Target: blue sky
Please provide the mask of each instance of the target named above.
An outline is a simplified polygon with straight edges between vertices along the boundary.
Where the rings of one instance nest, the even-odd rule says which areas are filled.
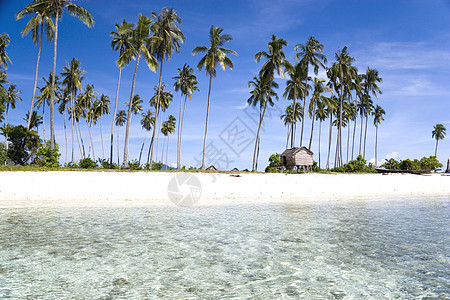
[[[254,63],[254,53],[266,49],[272,33],[289,41],[285,50],[288,60],[295,62],[294,45],[305,42],[312,35],[322,43],[330,67],[336,52],[346,46],[360,73],[369,66],[378,70],[384,82],[379,86],[383,93],[375,102],[386,110],[385,120],[379,128],[379,161],[385,157],[406,158],[419,158],[434,154],[435,141],[430,137],[434,124],[442,123],[450,130],[450,100],[448,90],[450,82],[450,1],[322,1],[304,0],[270,1],[266,0],[230,1],[147,1],[90,0],[76,2],[92,13],[96,24],[91,30],[66,13],[60,25],[57,72],[61,72],[64,65],[74,57],[81,61],[83,69],[87,71],[84,83],[94,84],[99,94],[104,93],[114,100],[118,74],[116,65],[117,53],[111,50],[109,33],[114,29],[114,24],[125,19],[130,22],[136,22],[139,13],[150,15],[152,11],[159,12],[163,6],[173,7],[183,19],[181,27],[187,38],[180,52],[164,65],[163,79],[171,91],[176,70],[186,63],[195,68],[201,55],[192,56],[191,51],[197,45],[208,45],[208,32],[211,25],[223,27],[234,39],[225,46],[236,51],[240,56],[231,58],[236,66],[233,70],[218,71],[212,87],[210,119],[208,137],[210,163],[230,169],[236,166],[240,169],[250,168],[254,145],[252,139],[258,126],[249,115],[255,112],[245,106],[250,93],[247,84],[258,72],[262,64]],[[11,43],[7,50],[13,63],[8,70],[8,77],[22,92],[23,101],[7,117],[11,124],[22,124],[30,103],[37,52],[29,36],[22,38],[19,34],[27,20],[14,21],[14,14],[30,2],[21,0],[0,1],[0,31],[10,34]],[[200,91],[194,94],[192,102],[188,103],[183,133],[182,164],[197,166],[201,156],[205,123],[208,81],[204,71],[197,71]],[[271,153],[282,152],[285,147],[287,132],[279,117],[282,111],[290,102],[282,98],[286,80],[278,78],[280,99],[265,121],[261,139],[259,170],[263,170]],[[149,108],[148,101],[153,94],[153,87],[157,84],[158,76],[141,63],[137,76],[136,91],[144,101],[145,109]],[[134,116],[131,123],[130,157],[137,158],[145,133],[139,125],[140,117]],[[124,102],[129,100],[134,63],[124,69],[119,99],[121,109],[125,109]],[[39,78],[47,77],[51,69],[52,43],[43,46]],[[65,161],[63,117],[56,113],[56,137],[62,154],[61,161]],[[444,164],[450,156],[450,136],[439,144],[438,158]],[[369,126],[366,155],[369,160],[374,157],[374,126]],[[111,125],[111,116],[106,116],[102,122],[106,156]],[[326,158],[328,124],[323,124],[321,142],[322,165]],[[180,95],[174,92],[174,100],[164,117],[172,114],[178,119]],[[170,137],[169,164],[176,162],[176,133]],[[94,131],[96,157],[101,153],[101,140],[98,126]],[[316,130],[312,150],[318,160],[318,138]],[[306,140],[310,133],[310,120],[305,119]],[[241,134],[234,141],[232,133],[236,128]],[[125,127],[120,129],[122,147]],[[325,72],[321,70],[318,76],[325,79]],[[83,135],[87,135],[87,129],[83,127]],[[46,131],[48,137],[49,127],[47,122]]]

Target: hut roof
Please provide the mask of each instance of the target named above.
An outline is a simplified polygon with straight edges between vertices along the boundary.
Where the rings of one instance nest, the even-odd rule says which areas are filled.
[[[287,149],[279,156],[283,156],[292,157],[296,155],[296,154],[303,150],[305,150],[309,155],[313,155],[314,153],[310,150],[307,148],[303,146],[304,147],[296,147],[288,149]]]
[[[205,169],[208,171],[217,171],[217,168],[213,165],[212,165],[207,168]]]
[[[236,168],[234,168],[230,171],[234,171],[238,172],[239,170],[239,169],[235,167]]]

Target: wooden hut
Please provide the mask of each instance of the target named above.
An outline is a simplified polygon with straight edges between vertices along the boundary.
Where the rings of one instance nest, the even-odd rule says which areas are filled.
[[[207,169],[206,167],[206,171],[217,171],[217,168],[213,165],[209,166]]]
[[[313,166],[313,155],[314,153],[305,147],[294,147],[296,148],[286,149],[280,156],[280,160],[281,164],[286,168],[295,167],[304,167],[309,168]]]
[[[239,169],[235,167],[235,168],[232,169],[231,172],[239,172]]]

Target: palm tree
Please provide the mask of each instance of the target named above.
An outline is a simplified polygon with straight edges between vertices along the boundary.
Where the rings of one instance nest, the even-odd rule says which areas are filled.
[[[234,50],[221,47],[226,43],[232,40],[231,34],[222,34],[224,28],[211,26],[209,33],[210,45],[209,47],[205,46],[197,46],[192,51],[193,55],[206,52],[205,56],[202,57],[197,66],[197,70],[201,70],[205,66],[205,71],[209,77],[208,99],[207,104],[206,120],[205,133],[203,147],[202,166],[202,170],[205,170],[206,139],[207,137],[209,113],[211,88],[212,78],[216,76],[216,68],[218,63],[225,72],[226,67],[232,69],[234,65],[230,58],[226,54],[230,54],[238,55]]]
[[[103,158],[105,158],[104,146],[103,142],[102,123],[102,118],[105,114],[109,114],[110,112],[110,107],[109,109],[110,103],[110,98],[103,94],[100,97],[98,102],[96,102],[95,109],[97,113],[100,120],[100,130],[101,134],[102,150]]]
[[[66,112],[69,111],[69,104],[71,99],[70,98],[68,90],[64,90],[62,96],[58,99],[57,103],[59,103],[59,105],[57,109],[60,114],[63,114],[64,120],[64,126],[66,155],[65,161],[67,164],[68,154],[68,147],[67,134],[66,121],[67,117],[66,116]]]
[[[174,9],[166,7],[165,6],[159,14],[152,12],[152,16],[155,20],[155,22],[151,28],[154,37],[157,37],[151,48],[153,53],[157,58],[160,63],[160,72],[156,100],[156,112],[155,119],[158,120],[158,115],[160,102],[163,64],[165,59],[170,60],[173,54],[174,50],[178,53],[181,51],[181,45],[185,40],[185,36],[178,26],[182,21]],[[153,146],[152,148],[149,168],[151,169],[153,161]],[[155,137],[155,128],[152,137],[153,141]]]
[[[183,69],[177,69],[178,76],[172,77],[176,80],[174,84],[174,91],[181,91],[180,105],[180,109],[178,127],[178,132],[177,155],[177,169],[181,169],[181,151],[182,135],[184,116],[186,105],[186,101],[188,97],[191,102],[192,98],[192,94],[195,90],[199,90],[197,86],[198,82],[196,77],[193,73],[195,71],[186,64],[184,64]],[[184,106],[183,103],[183,95],[184,97]]]
[[[45,86],[41,88],[38,88],[40,92],[40,96],[36,96],[37,102],[35,102],[34,106],[38,109],[42,106],[43,126],[43,133],[44,141],[46,140],[45,129],[45,104],[49,105],[49,101],[51,92],[51,80],[52,76],[50,72],[48,79],[44,78],[41,78],[45,81]],[[56,79],[56,83],[55,84],[58,91],[59,89],[59,78],[57,75]],[[59,98],[59,93],[56,93],[56,98]]]
[[[371,94],[377,98],[378,98],[378,94],[376,93],[382,94],[382,93],[377,84],[382,82],[382,78],[380,78],[377,70],[373,69],[371,69],[368,67],[365,74],[363,74],[363,80],[362,85],[364,88],[364,95],[368,95],[370,98],[370,94]],[[373,110],[373,105],[367,108],[366,120],[364,140],[364,149],[363,156],[365,159],[366,139],[367,141],[368,116],[370,115],[372,108]]]
[[[278,88],[278,84],[267,77],[259,77],[254,76],[253,81],[249,81],[248,86],[254,88],[250,93],[251,95],[249,99],[247,100],[248,104],[254,107],[258,106],[260,115],[257,133],[253,157],[253,165],[252,170],[254,173],[257,169],[258,157],[258,153],[260,141],[260,134],[266,110],[268,105],[273,106],[274,104],[272,98],[278,99],[277,93],[272,88]]]
[[[16,101],[20,101],[21,102],[22,100],[19,95],[21,94],[21,91],[16,89],[16,85],[12,84],[8,87],[8,89],[5,97],[3,100],[3,104],[6,105],[6,108],[4,120],[4,128],[6,128],[8,124],[7,121],[7,117],[9,108],[11,105],[11,109],[16,109]],[[8,150],[8,136],[5,132],[5,142],[6,150]]]
[[[37,115],[37,112],[33,110],[31,118],[29,117],[29,113],[27,113],[25,118],[23,120],[27,122],[28,122],[29,119],[31,119],[30,127],[29,130],[32,130],[34,128],[36,128],[37,131],[39,125],[43,124],[43,120],[42,116]]]
[[[152,117],[153,113],[151,110],[147,110],[147,112],[142,113],[142,118],[140,123],[141,123],[142,128],[146,130],[145,136],[142,145],[140,152],[139,159],[139,165],[140,165],[142,153],[145,143],[147,137],[147,133],[151,130],[155,123],[155,117]]]
[[[316,120],[319,120],[319,134],[318,147],[318,151],[319,163],[318,161],[319,170],[321,167],[321,128],[322,122],[326,120],[328,116],[327,114],[326,107],[328,106],[327,102],[323,102],[319,101],[317,104],[317,107],[315,112]],[[330,100],[329,98],[326,100]]]
[[[384,109],[378,105],[377,105],[374,110],[373,112],[374,120],[374,125],[376,128],[375,150],[375,166],[377,166],[377,162],[378,162],[377,158],[377,154],[378,136],[378,125],[384,120],[383,116],[385,113]]]
[[[325,64],[327,63],[327,59],[323,52],[323,45],[312,36],[307,40],[306,44],[297,44],[294,48],[295,51],[300,50],[300,52],[296,54],[296,58],[305,69],[305,86],[307,86],[309,65],[314,66],[314,72],[317,76],[320,66],[325,69]],[[304,125],[304,117],[302,123],[301,135],[300,146],[302,146]],[[304,100],[303,107],[303,111],[306,106],[306,95],[303,99]],[[309,149],[311,146],[311,139],[310,141]],[[314,123],[314,116],[312,120]],[[303,114],[304,116],[304,110]]]
[[[303,114],[304,110],[301,105],[297,105],[296,101],[299,99],[305,99],[308,92],[311,88],[311,85],[305,85],[304,81],[306,76],[306,70],[302,64],[298,63],[294,68],[288,68],[288,71],[290,78],[286,83],[286,87],[283,96],[286,99],[293,100],[293,112],[297,113],[297,107],[300,107],[301,115],[303,120]],[[296,127],[295,123],[291,123],[291,130],[290,128],[291,136],[291,148],[295,147],[295,133],[294,126]],[[295,115],[292,119],[296,119]]]
[[[42,45],[42,38],[45,30],[46,37],[48,42],[53,41],[54,24],[51,18],[51,13],[47,7],[41,6],[36,6],[35,1],[28,5],[23,9],[15,14],[15,19],[18,20],[28,15],[34,15],[28,22],[25,27],[22,31],[22,37],[32,32],[32,41],[34,45],[39,44],[38,48],[38,52],[35,72],[34,83],[30,108],[29,119],[27,122],[27,129],[30,129],[30,125],[34,103],[35,96],[37,85],[38,72],[41,53]]]
[[[126,58],[128,54],[129,49],[131,49],[131,38],[133,30],[134,24],[128,23],[124,20],[120,25],[116,23],[115,26],[116,31],[111,32],[110,35],[113,38],[111,42],[111,48],[116,51],[119,51],[119,57],[116,63],[119,68],[119,75],[116,93],[114,110],[113,114],[111,130],[110,158],[110,168],[112,168],[113,162],[113,147],[115,119],[117,112],[117,108],[118,100],[122,69],[129,63],[129,59]],[[119,153],[116,154],[119,155]]]
[[[155,120],[158,125],[158,119],[156,119],[156,115],[159,115],[159,126],[155,125],[154,130],[158,130],[158,135],[156,139],[156,160],[158,156],[159,144],[159,133],[161,132],[162,120],[162,113],[166,111],[170,104],[173,100],[173,96],[171,91],[164,91],[167,86],[166,84],[162,83],[160,87],[156,86],[154,87],[155,91],[155,95],[150,99],[150,105],[155,108]],[[151,149],[149,150],[153,151],[153,146],[154,138],[152,134]],[[159,93],[159,99],[157,98]],[[161,114],[158,112],[162,111]],[[158,129],[155,128],[158,127]],[[150,164],[149,167],[150,169]]]
[[[73,58],[70,63],[66,63],[66,65],[63,69],[61,76],[65,79],[63,79],[62,83],[70,95],[71,103],[70,105],[72,133],[72,165],[74,162],[74,127],[75,115],[74,117],[75,109],[75,100],[77,96],[77,92],[82,90],[82,82],[85,78],[82,74],[87,72],[81,69],[81,63],[75,58]],[[55,88],[55,82],[52,76],[52,83],[53,91]]]
[[[299,104],[295,106],[296,111],[294,114],[294,111],[293,104],[292,104],[285,108],[285,114],[281,115],[280,117],[283,121],[284,126],[288,126],[288,130],[286,144],[286,150],[289,146],[289,141],[293,127],[290,125],[294,125],[294,129],[295,127],[297,122],[301,120],[303,118],[302,114],[302,110]]]
[[[175,132],[175,124],[176,120],[174,116],[170,115],[168,119],[169,120],[164,121],[162,126],[161,131],[166,138],[167,136],[167,142],[166,157],[166,161],[165,166],[166,164],[166,171],[168,168],[167,169],[168,157],[168,151],[170,135],[171,134],[174,132]],[[163,160],[164,159],[160,160],[163,161]]]
[[[308,113],[311,118],[312,122],[310,139],[308,148],[311,149],[314,129],[314,124],[316,109],[317,104],[320,102],[327,102],[328,98],[321,94],[328,92],[332,93],[332,89],[322,84],[326,81],[325,80],[316,78],[315,76],[314,81],[314,89],[313,94],[310,100],[310,104],[309,106]]]
[[[52,90],[50,98],[50,113],[51,149],[55,149],[54,122],[54,104],[53,99],[55,91],[56,64],[57,52],[58,30],[59,21],[62,17],[64,10],[67,9],[68,13],[73,16],[76,17],[83,23],[89,27],[92,27],[94,24],[93,18],[89,12],[83,8],[71,2],[73,0],[41,0],[35,4],[36,10],[51,11],[55,18],[55,22],[54,39],[53,61],[52,76]]]
[[[83,93],[79,95],[78,99],[78,103],[82,111],[82,115],[85,119],[88,130],[91,145],[93,153],[93,158],[95,161],[95,154],[93,142],[92,138],[91,125],[96,122],[96,116],[94,108],[94,102],[97,101],[97,93],[94,89],[94,85],[87,84]]]
[[[9,45],[10,41],[9,35],[7,33],[4,33],[0,34],[0,68],[2,68],[5,70],[9,69],[8,68],[8,62],[11,63],[12,63],[6,51],[6,49]]]
[[[434,129],[432,132],[432,138],[434,138],[436,139],[435,156],[437,156],[438,141],[444,139],[446,134],[446,129],[444,125],[440,124],[436,124],[433,129]]]
[[[119,110],[116,116],[116,126],[118,126],[117,135],[118,133],[117,144],[117,150],[119,154],[120,147],[119,146],[120,135],[119,128],[124,125],[127,119],[127,115],[125,111],[126,110]],[[120,165],[119,156],[118,154],[118,167]]]
[[[330,102],[329,104],[325,110],[325,112],[330,119],[329,128],[329,140],[328,151],[326,168],[329,169],[330,167],[330,163],[329,165],[330,159],[331,148],[332,138],[333,116],[337,113],[339,104],[339,99],[335,96],[334,95],[330,98]]]
[[[328,76],[338,90],[339,94],[339,106],[338,129],[337,156],[338,157],[337,162],[338,166],[343,165],[342,146],[342,121],[343,105],[345,96],[351,97],[351,93],[350,89],[352,80],[357,76],[357,68],[351,65],[355,59],[349,55],[347,51],[346,45],[342,50],[340,50],[335,54],[336,62],[334,62],[331,68],[327,71]]]
[[[129,169],[128,158],[129,131],[131,123],[132,106],[137,72],[141,56],[143,56],[150,70],[155,71],[158,65],[155,57],[150,53],[148,49],[156,38],[150,36],[150,26],[152,23],[151,19],[139,13],[138,22],[135,28],[132,32],[130,47],[129,49],[125,51],[124,60],[125,62],[129,62],[133,57],[136,61],[136,63],[132,83],[131,93],[128,107],[128,111],[126,121],[126,129],[124,151],[124,156],[122,168],[125,169]]]

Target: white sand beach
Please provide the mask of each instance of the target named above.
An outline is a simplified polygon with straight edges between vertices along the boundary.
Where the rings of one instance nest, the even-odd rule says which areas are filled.
[[[232,203],[299,202],[384,196],[435,195],[450,196],[450,177],[439,174],[428,175],[392,174],[388,175],[374,174],[262,174],[186,173],[164,172],[91,172],[58,171],[54,172],[0,172],[0,207],[40,206],[51,205],[96,206],[116,206],[157,205],[174,206],[168,191],[169,182],[176,183],[174,179],[177,174],[191,175],[198,180],[199,186],[196,186],[197,199],[196,205],[212,205]],[[180,187],[179,194],[189,193],[189,185],[187,190]]]

